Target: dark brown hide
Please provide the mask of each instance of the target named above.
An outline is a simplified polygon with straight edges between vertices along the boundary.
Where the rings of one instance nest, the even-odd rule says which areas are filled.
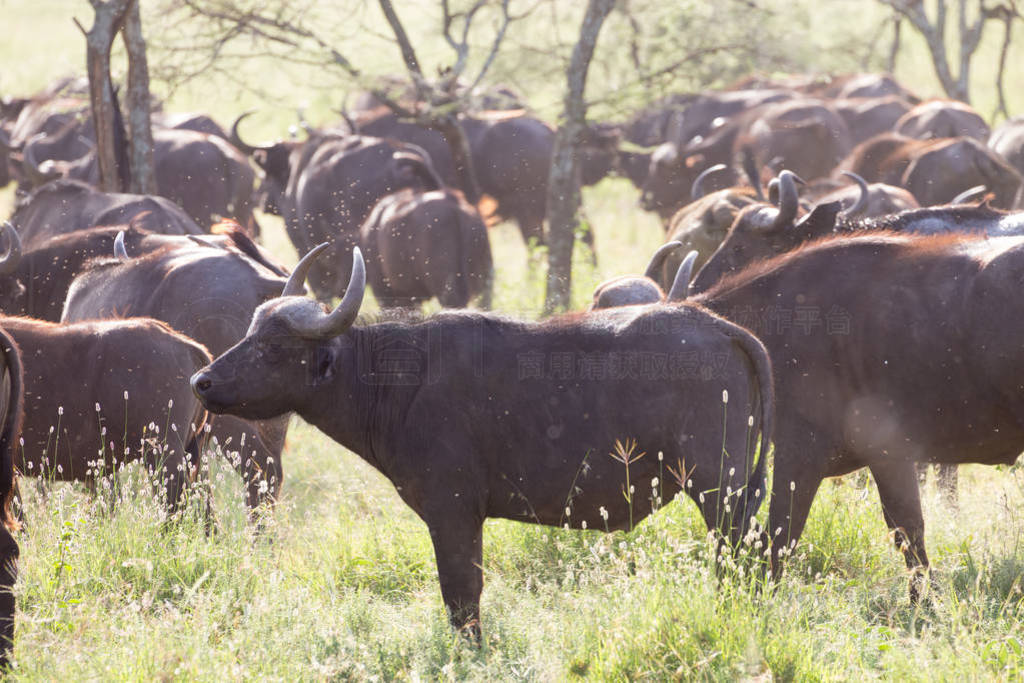
[[[914,462],[1011,464],[1024,449],[1024,409],[1018,388],[1022,385],[1019,337],[1012,328],[1024,319],[1018,285],[1024,271],[1024,239],[876,234],[824,240],[752,267],[692,299],[755,331],[773,356],[779,407],[769,528],[774,537],[773,565],[778,576],[781,549],[793,546],[802,533],[810,506],[822,479],[869,467],[877,484],[885,519],[910,568],[928,564]]]
[[[932,100],[918,105],[909,111],[898,120],[893,129],[897,133],[921,140],[940,138],[967,137],[983,142],[988,139],[990,132],[989,126],[977,111],[965,103],[953,100]]]
[[[30,249],[57,235],[99,226],[122,225],[130,223],[142,229],[167,234],[202,234],[200,227],[174,203],[164,197],[101,192],[77,181],[60,180],[45,184],[19,203],[10,220],[19,233],[24,249]]]
[[[442,594],[453,625],[479,631],[479,598],[482,587],[482,526],[487,517],[596,529],[626,529],[651,512],[651,480],[660,478],[653,497],[667,501],[682,489],[697,502],[709,528],[721,529],[736,541],[760,498],[762,456],[755,466],[753,445],[761,425],[770,438],[773,405],[769,361],[760,343],[746,331],[693,306],[631,306],[532,323],[468,312],[446,312],[418,324],[387,323],[364,327],[348,327],[358,307],[360,287],[354,299],[338,305],[342,319],[313,338],[295,333],[293,326],[327,318],[311,301],[289,295],[258,308],[247,337],[192,380],[193,386],[211,411],[265,418],[292,410],[379,469],[429,528],[434,545]],[[636,493],[623,497],[627,469],[614,456],[617,441],[632,460],[628,472]],[[683,489],[665,472],[668,464],[690,474]]]
[[[195,430],[204,428],[205,412],[188,390],[187,378],[211,357],[202,346],[155,320],[101,321],[63,325],[17,317],[2,317],[0,322],[22,350],[25,391],[24,447],[18,460],[18,470],[27,475],[42,475],[54,480],[95,482],[125,461],[143,460],[165,484],[166,503],[171,513],[177,509],[186,483],[199,461]]]
[[[424,192],[407,189],[388,195],[380,200],[361,228],[360,243],[366,258],[368,279],[377,300],[384,307],[415,304],[436,297],[443,307],[465,308],[473,298],[484,293],[493,279],[493,266],[487,229],[479,214],[457,190],[447,189]]]
[[[69,288],[62,320],[68,322],[110,318],[145,317],[160,320],[205,346],[213,354],[222,353],[243,337],[255,310],[262,302],[280,295],[286,282],[279,267],[271,269],[247,255],[256,248],[239,228],[229,235],[227,244],[189,242],[184,245],[166,246],[125,261],[108,259],[93,264],[74,279]],[[281,458],[289,416],[266,421],[250,422],[227,416],[218,416],[210,421],[211,435],[244,479],[248,506],[253,509],[263,501],[275,501],[280,491],[283,473]],[[126,246],[130,256],[135,254],[131,246]]]

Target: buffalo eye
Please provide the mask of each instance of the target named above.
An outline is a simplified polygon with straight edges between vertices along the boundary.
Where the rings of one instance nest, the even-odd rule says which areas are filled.
[[[334,354],[331,348],[327,347],[318,347],[316,353],[316,380],[321,381],[329,379],[333,374]]]
[[[283,357],[283,346],[279,343],[271,341],[261,343],[261,352],[269,363],[277,363],[281,361]]]

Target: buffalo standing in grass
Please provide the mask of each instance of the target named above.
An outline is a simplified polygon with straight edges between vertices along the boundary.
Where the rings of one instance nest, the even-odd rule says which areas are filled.
[[[821,480],[868,467],[876,481],[885,519],[910,569],[928,566],[915,466],[916,462],[1011,464],[1024,449],[1021,359],[1019,321],[1024,318],[1018,286],[1024,274],[1024,238],[956,235],[925,236],[878,233],[819,241],[729,276],[691,300],[750,328],[763,340],[773,359],[780,409],[774,438],[775,454],[769,529],[775,536],[773,562],[777,574],[783,554],[798,541]],[[911,597],[916,600],[918,581],[911,583]]]
[[[353,327],[363,295],[365,271],[358,251],[345,297],[332,313],[297,293],[318,247],[298,264],[282,296],[258,308],[245,339],[191,379],[194,390],[211,411],[261,420],[293,411],[369,462],[391,480],[401,497],[427,523],[434,545],[442,594],[452,623],[479,638],[479,599],[482,587],[482,526],[487,517],[577,527],[625,529],[653,510],[651,496],[639,492],[659,477],[657,496],[669,500],[681,488],[662,468],[663,463],[679,468],[687,494],[696,499],[709,528],[720,529],[736,542],[759,505],[765,457],[753,460],[758,430],[763,455],[771,435],[774,405],[770,363],[761,343],[750,333],[695,306],[633,306],[532,323],[464,311],[444,313],[417,324],[390,323]]]
[[[447,189],[425,192],[408,189],[387,196],[380,200],[361,228],[360,241],[368,263],[368,278],[378,301],[383,307],[405,305],[436,297],[442,306],[464,308],[474,296],[483,295],[485,307],[489,306],[493,281],[493,266],[487,229],[479,214],[457,190]]]
[[[188,390],[187,377],[210,361],[209,353],[199,344],[153,319],[98,321],[65,325],[17,317],[2,317],[0,324],[21,348],[24,372],[25,418],[23,428],[24,447],[18,462],[21,473],[63,481],[95,481],[125,462],[142,460],[165,485],[167,509],[177,511],[188,478],[199,459],[199,431],[203,429],[207,413]]]
[[[261,303],[280,295],[287,280],[285,271],[274,263],[264,260],[241,228],[237,226],[227,234],[228,244],[200,244],[187,240],[185,245],[166,246],[123,261],[109,258],[91,264],[70,284],[62,318],[64,322],[143,316],[160,320],[203,345],[213,354],[221,354],[243,337],[254,312]],[[229,416],[218,416],[210,420],[210,434],[226,452],[238,453],[230,458],[246,485],[246,501],[251,510],[265,501],[277,500],[283,478],[282,454],[289,416],[254,423]]]

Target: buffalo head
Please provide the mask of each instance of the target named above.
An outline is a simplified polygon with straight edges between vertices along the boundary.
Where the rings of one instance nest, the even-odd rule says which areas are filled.
[[[325,383],[333,376],[336,356],[348,341],[344,337],[358,314],[365,288],[365,266],[359,249],[355,248],[351,279],[343,299],[333,311],[327,313],[323,306],[302,295],[304,281],[313,262],[328,245],[321,244],[306,255],[294,269],[280,297],[270,300],[257,308],[245,338],[191,378],[192,390],[208,410],[215,413],[228,413],[248,419],[269,419],[300,408],[313,396],[308,386]]]
[[[702,292],[728,274],[739,270],[751,263],[792,249],[804,242],[811,236],[825,234],[831,231],[841,208],[840,202],[819,205],[798,221],[799,201],[796,184],[799,179],[790,171],[783,171],[777,180],[778,208],[761,204],[747,207],[739,213],[725,238],[698,273],[693,283],[693,291]],[[772,192],[777,188],[773,180]]]

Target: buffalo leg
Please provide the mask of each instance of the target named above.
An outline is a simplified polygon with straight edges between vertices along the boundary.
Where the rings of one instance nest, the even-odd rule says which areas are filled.
[[[814,467],[815,461],[807,462],[793,456],[802,451],[808,454],[808,449],[786,447],[787,440],[777,439],[775,447],[776,456],[769,516],[769,533],[771,540],[771,568],[773,577],[778,578],[781,574],[784,559],[792,550],[801,535],[806,523],[812,502],[825,475],[818,468]],[[828,453],[823,451],[812,456],[824,460]]]
[[[914,463],[899,460],[873,464],[870,468],[877,486],[886,524],[893,533],[896,548],[903,553],[907,568],[916,572],[919,568],[927,568],[929,564],[924,545],[924,523]],[[920,574],[918,571],[911,580],[910,591],[910,601],[916,603],[919,595]]]
[[[436,557],[441,592],[452,626],[479,645],[480,640],[479,605],[483,582],[482,571],[482,520],[476,519],[469,513],[464,512],[457,518],[451,517],[456,511],[448,511],[447,518],[438,516],[439,521],[429,526]]]
[[[17,576],[19,549],[17,542],[7,528],[0,525],[0,668],[6,667],[8,663],[8,658],[13,645],[15,622],[15,597],[13,593],[13,589]]]

